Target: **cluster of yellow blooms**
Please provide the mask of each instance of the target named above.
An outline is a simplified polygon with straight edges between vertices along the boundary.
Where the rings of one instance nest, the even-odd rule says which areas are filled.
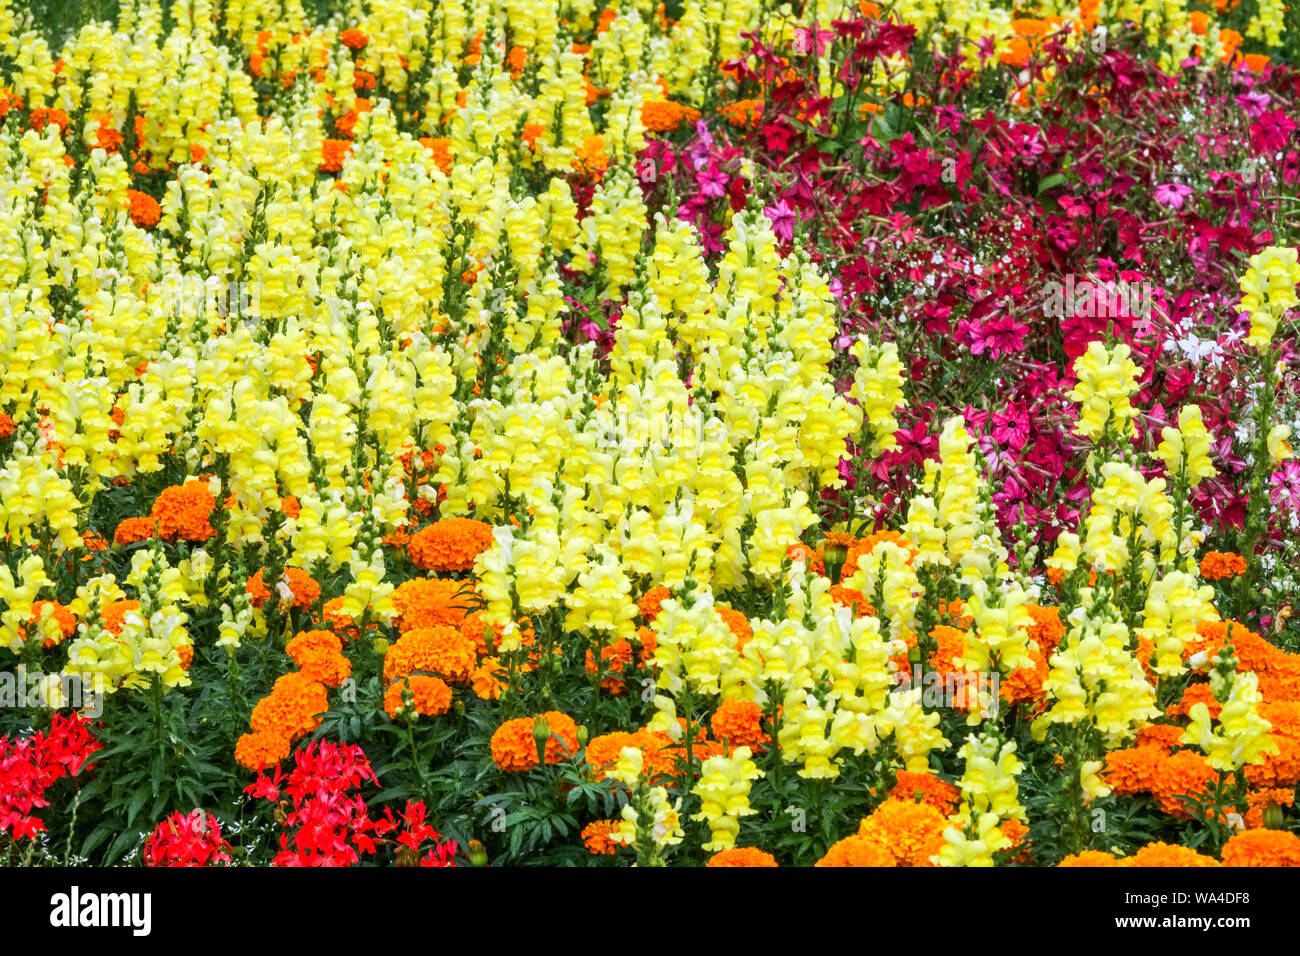
[[[716,852],[733,847],[740,828],[739,818],[757,813],[750,807],[748,797],[752,781],[762,775],[751,758],[750,748],[737,747],[729,756],[720,755],[709,758],[702,763],[700,778],[692,792],[702,799],[701,811],[692,818],[707,821],[711,834],[710,841],[703,846],[704,850]]]
[[[1293,247],[1269,247],[1249,259],[1249,269],[1238,279],[1242,296],[1239,308],[1249,314],[1250,324],[1247,342],[1263,354],[1269,350],[1280,315],[1300,303],[1296,294],[1296,287],[1300,280],[1300,251]]]
[[[434,513],[490,524],[491,544],[466,563],[498,654],[522,653],[547,624],[601,646],[653,637],[655,731],[677,739],[708,709],[737,700],[762,708],[781,760],[807,780],[837,779],[854,757],[887,752],[890,764],[921,773],[949,742],[920,688],[899,686],[900,666],[930,636],[923,612],[960,593],[970,625],[956,667],[1005,677],[1046,664],[1037,734],[1089,724],[1115,747],[1160,713],[1144,665],[1175,681],[1199,623],[1218,618],[1193,562],[1201,536],[1176,509],[1166,481],[1104,455],[1132,434],[1139,373],[1126,346],[1092,343],[1076,364],[1077,435],[1095,443],[1091,502],[1079,533],[1062,533],[1048,569],[1100,578],[1079,588],[1065,639],[1046,662],[1031,635],[1043,588],[1027,567],[1010,567],[975,437],[961,418],[947,419],[896,540],[875,540],[840,585],[872,603],[867,613],[798,554],[823,491],[845,487],[838,466],[855,435],[870,456],[895,448],[905,371],[895,346],[858,339],[847,391],[832,368],[840,329],[830,276],[799,249],[786,254],[759,202],[731,213],[714,270],[692,225],[648,210],[631,161],[647,143],[646,104],[704,101],[712,67],[739,57],[767,7],[763,0],[688,0],[675,23],[652,0],[633,0],[606,18],[591,0],[357,0],[329,24],[311,28],[300,0],[176,4],[177,28],[164,38],[159,0],[124,0],[117,31],[92,23],[71,38],[59,57],[0,0],[0,51],[14,63],[10,91],[29,106],[89,116],[74,152],[59,127],[0,129],[0,406],[17,424],[0,475],[5,543],[24,557],[0,568],[0,642],[13,651],[60,639],[58,620],[37,603],[54,592],[59,564],[84,557],[90,511],[101,493],[179,470],[218,503],[220,519],[178,557],[153,539],[133,552],[129,573],[90,575],[68,606],[80,622],[65,651],[68,673],[101,675],[110,689],[187,686],[195,617],[215,620],[218,647],[266,636],[268,613],[231,556],[279,554],[286,577],[262,585],[291,604],[290,571],[338,582],[339,616],[358,628],[397,620],[391,545]],[[961,800],[938,857],[946,865],[986,865],[1012,845],[1010,821],[1023,822],[1015,745],[981,731],[962,746]],[[1254,673],[1218,678],[1219,719],[1196,704],[1186,736],[1221,770],[1256,762],[1271,748]],[[648,778],[643,751],[629,746],[607,776],[633,793],[612,840],[662,849],[682,841],[681,799]],[[758,768],[748,745],[707,756],[694,789],[713,851],[734,848]],[[1300,279],[1295,249],[1268,249],[1240,280],[1252,344],[1265,352]],[[892,8],[905,22],[1013,46],[1024,28],[993,0],[902,0]],[[1177,482],[1193,485],[1216,474],[1199,408],[1186,406],[1155,452]],[[591,317],[617,303],[608,351],[571,341],[570,276],[581,275]],[[1162,22],[1175,52],[1194,43],[1183,3],[1121,5],[1147,30]],[[773,597],[741,642],[717,599],[727,591]],[[154,223],[136,221],[131,182],[167,172]],[[1114,607],[1118,578],[1145,597],[1142,627],[1130,629]],[[1042,12],[1093,28],[1098,5],[1048,2]],[[1271,45],[1282,33],[1280,5],[1266,0],[1252,25]],[[639,599],[654,587],[669,591],[646,633],[638,633]],[[1078,782],[1089,798],[1104,794],[1097,761],[1083,761]],[[129,160],[102,140],[130,120],[135,147]],[[246,290],[240,305],[208,310],[206,294]],[[886,88],[906,74],[902,59],[874,65]],[[826,24],[858,5],[830,0],[818,12]],[[1274,430],[1269,452],[1285,457],[1287,432]],[[762,21],[769,40],[792,26]],[[359,95],[379,80],[385,96]]]
[[[971,735],[957,753],[965,761],[965,770],[959,782],[962,796],[960,804],[950,819],[954,825],[944,832],[945,844],[938,854],[938,863],[943,866],[993,866],[995,854],[1010,848],[1014,843],[1001,827],[1009,820],[1026,821],[1026,811],[1019,801],[1016,777],[1024,768],[1016,753],[1015,742],[1002,742],[990,735]]]

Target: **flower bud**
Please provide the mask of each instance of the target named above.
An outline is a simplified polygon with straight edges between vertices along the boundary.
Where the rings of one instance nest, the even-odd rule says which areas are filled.
[[[545,763],[546,744],[552,735],[551,727],[545,715],[536,717],[533,727],[533,736],[536,743],[539,763]]]
[[[484,845],[479,840],[470,840],[468,846],[468,852],[471,864],[476,867],[487,866],[488,858]]]

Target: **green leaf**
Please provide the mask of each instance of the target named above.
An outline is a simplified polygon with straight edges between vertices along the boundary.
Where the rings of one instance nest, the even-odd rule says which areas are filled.
[[[1067,178],[1063,173],[1057,173],[1045,177],[1039,184],[1037,188],[1037,195],[1041,196],[1044,192],[1057,187],[1065,183]]]

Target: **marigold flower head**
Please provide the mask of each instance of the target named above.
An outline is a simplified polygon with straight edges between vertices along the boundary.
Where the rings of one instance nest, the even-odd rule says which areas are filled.
[[[396,718],[403,707],[403,691],[410,690],[414,712],[422,716],[437,716],[445,713],[450,709],[452,702],[452,690],[442,679],[426,675],[412,675],[395,680],[388,688],[385,694],[384,703],[385,710],[390,718]]]
[[[475,693],[480,699],[491,700],[499,700],[503,691],[509,686],[506,680],[507,672],[496,657],[486,657],[472,673],[470,677],[470,684]]]
[[[763,112],[764,105],[761,100],[751,98],[738,100],[732,103],[723,105],[720,109],[730,125],[737,128],[752,127],[757,126]]]
[[[435,163],[444,175],[450,175],[452,169],[454,158],[452,151],[450,138],[444,137],[424,137],[418,141],[431,153]]]
[[[1220,867],[1219,862],[1210,857],[1201,854],[1185,846],[1155,842],[1144,846],[1134,854],[1121,860],[1120,865],[1127,867],[1177,867],[1181,868],[1194,867]]]
[[[161,210],[159,204],[151,195],[135,190],[127,190],[126,196],[128,201],[130,218],[135,225],[141,228],[151,228],[157,224],[161,216]]]
[[[1244,574],[1247,568],[1246,561],[1241,555],[1231,552],[1225,552],[1211,551],[1202,558],[1200,564],[1200,573],[1204,579],[1213,581],[1230,579]]]
[[[534,735],[534,728],[537,718],[524,717],[507,721],[498,728],[491,740],[491,748],[494,761],[503,771],[516,772],[531,770],[538,765],[538,742]],[[571,717],[560,712],[549,711],[539,716],[545,719],[552,734],[545,744],[545,757],[548,764],[559,763],[578,751],[577,726]]]
[[[745,614],[726,605],[717,604],[715,610],[736,639],[736,651],[743,651],[744,646],[754,635],[748,618]]]
[[[874,840],[857,833],[839,841],[831,846],[823,857],[813,865],[817,867],[894,867],[898,865],[894,854],[886,847]]]
[[[843,585],[832,585],[828,592],[834,602],[851,608],[855,617],[872,616],[877,615],[877,610],[866,598],[860,590]]]
[[[1207,793],[1218,775],[1201,754],[1191,750],[1182,750],[1170,755],[1164,755],[1157,761],[1150,789],[1160,809],[1164,812],[1179,819],[1191,818],[1190,807],[1185,797],[1189,795],[1202,795]],[[1157,752],[1154,748],[1138,748]]]
[[[960,789],[928,772],[918,772],[902,770],[897,772],[895,785],[889,794],[891,798],[904,801],[919,801],[932,807],[945,817],[951,815],[960,800]]]
[[[1029,636],[1039,647],[1045,660],[1049,659],[1061,640],[1065,636],[1066,630],[1060,619],[1060,607],[1046,607],[1031,603],[1025,606],[1033,622],[1029,629]]]
[[[584,846],[592,855],[615,855],[620,844],[612,839],[612,835],[619,831],[621,824],[619,820],[597,820],[586,825],[581,832],[581,838]]]
[[[210,516],[217,503],[206,481],[193,479],[181,485],[169,487],[163,490],[153,504],[150,516],[157,524],[157,536],[167,541],[203,542],[216,534],[209,521]]]
[[[1259,706],[1259,715],[1271,725],[1270,736],[1278,747],[1278,753],[1266,754],[1262,763],[1245,767],[1244,771],[1250,786],[1265,787],[1294,788],[1300,781],[1300,704],[1288,701],[1272,701]]]
[[[648,625],[653,623],[659,612],[664,601],[671,597],[671,590],[664,586],[656,586],[647,591],[638,602],[638,609],[643,622]]]
[[[885,847],[895,858],[895,865],[903,867],[927,867],[932,865],[930,858],[938,855],[945,844],[944,832],[950,825],[947,819],[938,809],[927,803],[917,803],[910,799],[888,798],[873,813],[860,822],[859,835]]]
[[[114,533],[114,544],[124,546],[154,538],[157,534],[157,523],[151,516],[125,518],[119,522]]]
[[[384,663],[384,677],[388,681],[419,671],[432,672],[452,683],[461,683],[468,681],[477,664],[477,654],[473,643],[465,638],[458,629],[442,626],[409,630],[387,651]]]
[[[600,666],[589,648],[586,652],[585,671],[590,674],[601,672],[615,672],[602,678],[600,686],[604,690],[616,696],[626,692],[626,683],[615,674],[621,673],[632,661],[634,654],[631,644],[626,640],[618,640],[600,649]]]
[[[102,624],[107,631],[115,636],[120,635],[125,623],[125,617],[128,613],[140,611],[140,601],[133,599],[125,599],[108,604],[101,611],[100,615]]]
[[[770,737],[762,728],[763,713],[761,707],[753,701],[728,698],[719,705],[710,721],[713,735],[731,748],[748,747],[755,753],[762,752],[770,741]]]
[[[1139,729],[1136,740],[1137,747],[1155,747],[1168,751],[1172,751],[1182,746],[1183,728],[1174,724],[1152,724]]]
[[[342,642],[333,632],[322,630],[301,631],[286,645],[286,651],[305,675],[329,687],[339,687],[351,674],[351,663],[342,653]]]
[[[1290,831],[1267,829],[1249,829],[1235,835],[1224,845],[1221,855],[1222,865],[1237,867],[1300,867],[1300,838]]]
[[[352,145],[351,141],[344,139],[323,139],[322,144],[322,157],[318,167],[321,172],[330,173],[341,172],[346,157],[350,150]]]
[[[407,552],[412,562],[421,569],[442,572],[459,572],[471,570],[478,555],[493,545],[492,526],[473,519],[453,517],[445,518],[422,529],[413,535],[407,545]]]
[[[1248,828],[1257,828],[1265,826],[1264,816],[1266,810],[1272,807],[1279,808],[1293,807],[1295,800],[1295,789],[1266,788],[1248,791],[1249,808],[1245,818],[1245,823]]]
[[[353,50],[362,50],[368,45],[370,41],[368,36],[362,31],[356,28],[347,28],[340,35],[340,39],[343,44]]]
[[[1081,867],[1117,867],[1121,866],[1120,860],[1110,853],[1093,850],[1087,850],[1064,857],[1056,866],[1067,868]]]
[[[392,601],[397,614],[395,624],[400,632],[415,629],[442,626],[460,629],[468,613],[481,603],[476,591],[469,582],[449,579],[429,578],[415,578],[402,583],[392,594]]]
[[[706,863],[705,867],[779,867],[774,855],[753,847],[735,847],[714,853]]]
[[[277,764],[288,757],[291,749],[291,743],[287,738],[277,733],[269,732],[255,732],[242,735],[237,742],[234,755],[237,763],[246,769],[253,771],[258,771]]]
[[[272,692],[254,707],[250,721],[254,733],[274,734],[292,742],[315,731],[321,724],[321,716],[329,709],[326,687],[302,672],[291,672],[280,677],[273,686]]]
[[[699,117],[699,110],[667,100],[647,100],[642,103],[641,116],[643,126],[649,131],[660,132],[669,132],[677,129],[682,123],[693,124]]]

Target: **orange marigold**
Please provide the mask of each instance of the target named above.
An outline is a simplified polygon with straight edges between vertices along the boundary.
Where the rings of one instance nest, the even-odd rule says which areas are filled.
[[[365,48],[370,41],[368,36],[362,31],[356,28],[350,28],[343,31],[340,35],[340,39],[343,44],[353,50],[360,50]]]
[[[632,662],[633,650],[629,640],[618,640],[600,650],[601,663],[599,668],[590,649],[586,650],[585,667],[586,673],[610,672],[602,680],[599,687],[616,696],[626,692],[626,684],[618,675]]]
[[[739,747],[748,747],[755,752],[761,752],[770,741],[770,737],[762,728],[763,713],[761,707],[753,701],[736,699],[722,701],[713,715],[710,723],[714,736],[732,748]]]
[[[450,175],[454,159],[452,151],[450,138],[442,137],[423,137],[419,141],[432,155],[436,166],[446,175]]]
[[[341,172],[346,157],[351,149],[352,143],[345,139],[323,139],[322,144],[322,157],[318,167],[321,172],[330,173],[336,173]]]
[[[584,138],[583,142],[574,150],[575,158],[573,162],[573,167],[577,172],[594,180],[599,180],[609,165],[609,158],[606,152],[604,138],[599,135],[592,135]]]
[[[638,602],[638,607],[641,618],[647,624],[652,624],[659,612],[664,601],[671,597],[671,590],[664,586],[656,586],[647,591]]]
[[[535,718],[525,717],[507,721],[498,728],[490,741],[494,762],[502,769],[509,772],[527,771],[538,765],[538,748],[534,733]],[[578,750],[577,727],[572,718],[560,712],[549,711],[542,715],[551,729],[551,736],[545,743],[545,757],[548,764],[559,763]]]
[[[720,851],[709,858],[704,866],[708,867],[779,867],[776,859],[769,853],[753,847],[735,847],[730,849]]]
[[[351,663],[342,653],[342,642],[333,632],[322,630],[301,631],[287,644],[286,651],[305,675],[330,687],[339,687],[351,674]]]
[[[927,804],[946,817],[954,811],[960,798],[960,789],[928,772],[904,771],[896,773],[896,783],[889,796],[894,799],[917,801]]]
[[[621,822],[617,820],[598,820],[590,823],[581,831],[581,838],[584,846],[592,855],[615,855],[620,844],[612,840],[612,835],[618,832]]]
[[[1293,806],[1295,799],[1294,789],[1266,788],[1248,791],[1249,808],[1245,818],[1245,823],[1248,828],[1264,827],[1264,811],[1273,805],[1279,808]]]
[[[407,546],[407,552],[412,562],[421,569],[441,572],[468,571],[474,567],[475,559],[493,544],[492,526],[473,519],[454,517],[443,519],[423,528],[412,536]]]
[[[1300,867],[1300,838],[1290,831],[1266,829],[1250,829],[1235,835],[1224,845],[1221,855],[1223,865],[1235,867]]]
[[[721,111],[727,118],[728,123],[732,126],[739,128],[756,126],[763,112],[764,106],[763,101],[756,99],[742,99],[733,103],[722,106]]]
[[[216,534],[208,519],[217,503],[206,481],[191,479],[182,485],[169,487],[163,490],[153,504],[150,515],[157,523],[157,535],[165,541],[204,542]]]
[[[1200,563],[1200,572],[1203,578],[1214,581],[1234,578],[1246,572],[1247,564],[1243,556],[1233,552],[1225,552],[1211,551],[1204,556]]]
[[[237,763],[248,770],[258,771],[276,764],[289,756],[291,745],[289,740],[277,734],[253,732],[242,735],[236,743],[234,755]]]
[[[1179,819],[1189,819],[1191,815],[1185,795],[1205,795],[1217,778],[1217,774],[1201,754],[1190,750],[1181,750],[1171,755],[1162,755],[1156,765],[1154,777],[1151,784],[1151,792],[1161,810]],[[1138,748],[1158,752],[1154,748]]]
[[[402,583],[391,595],[397,615],[395,624],[399,632],[439,626],[459,628],[464,624],[468,613],[481,603],[472,583],[450,579],[428,578],[415,578]]]
[[[748,618],[743,612],[736,610],[725,604],[717,604],[715,609],[737,641],[736,646],[737,651],[743,651],[744,646],[754,635]]]
[[[140,601],[132,599],[128,599],[110,603],[101,610],[101,619],[104,629],[115,636],[120,635],[124,625],[126,614],[140,609]]]
[[[1111,751],[1105,755],[1106,768],[1103,775],[1107,786],[1119,794],[1130,795],[1150,792],[1166,752],[1154,747],[1137,747]]]
[[[928,867],[933,865],[930,858],[938,854],[945,843],[943,835],[950,823],[939,810],[927,803],[917,803],[909,799],[886,799],[871,815],[861,821],[858,835],[885,847],[894,857],[896,865],[902,867]]]
[[[1026,608],[1033,622],[1028,630],[1029,636],[1039,647],[1045,660],[1050,658],[1052,653],[1066,633],[1066,629],[1060,620],[1060,607],[1045,607],[1030,603]]]
[[[642,124],[648,130],[658,132],[667,132],[675,130],[683,123],[691,124],[700,117],[699,111],[687,106],[667,100],[647,100],[642,103]]]
[[[813,865],[817,867],[897,867],[896,857],[888,848],[857,833],[839,841],[831,846],[823,858]]]
[[[160,206],[154,198],[143,192],[128,189],[126,193],[129,209],[130,218],[137,227],[144,228],[151,228],[159,222],[161,215]]]
[[[1279,748],[1277,753],[1266,755],[1262,763],[1245,767],[1245,774],[1249,783],[1256,787],[1277,787],[1294,788],[1300,781],[1300,704],[1280,701],[1263,703],[1259,707],[1259,715],[1271,724],[1270,735]]]
[[[458,629],[442,626],[410,630],[389,648],[384,660],[384,677],[387,682],[418,671],[432,672],[452,683],[463,683],[468,681],[477,664],[477,654],[473,642],[466,639]]]
[[[254,707],[250,721],[254,732],[278,735],[291,742],[313,732],[320,726],[322,716],[328,709],[328,698],[325,686],[302,672],[291,672],[280,677],[273,686],[272,692]]]
[[[828,593],[834,602],[851,608],[855,617],[872,616],[877,615],[877,610],[859,590],[839,584],[831,586]]]
[[[117,525],[114,534],[114,544],[123,546],[150,539],[155,537],[157,533],[156,521],[151,517],[144,517],[132,517],[124,519]]]
[[[384,704],[385,710],[390,718],[396,718],[403,707],[403,692],[409,688],[412,699],[412,707],[417,714],[424,716],[437,716],[445,713],[450,709],[452,702],[452,690],[442,679],[426,675],[413,675],[401,678],[390,685],[385,693]]]
[[[1201,854],[1185,846],[1156,842],[1144,846],[1134,854],[1121,860],[1119,865],[1127,867],[1220,867],[1219,862],[1210,857]]]
[[[870,554],[877,545],[883,542],[889,542],[907,550],[909,554],[909,562],[918,554],[917,550],[906,536],[897,531],[883,529],[858,540],[849,549],[841,575],[841,580],[848,580],[858,569],[861,558]]]
[[[1119,860],[1112,854],[1102,851],[1086,850],[1079,853],[1070,855],[1061,860],[1056,866],[1060,867],[1117,867],[1121,865]]]

